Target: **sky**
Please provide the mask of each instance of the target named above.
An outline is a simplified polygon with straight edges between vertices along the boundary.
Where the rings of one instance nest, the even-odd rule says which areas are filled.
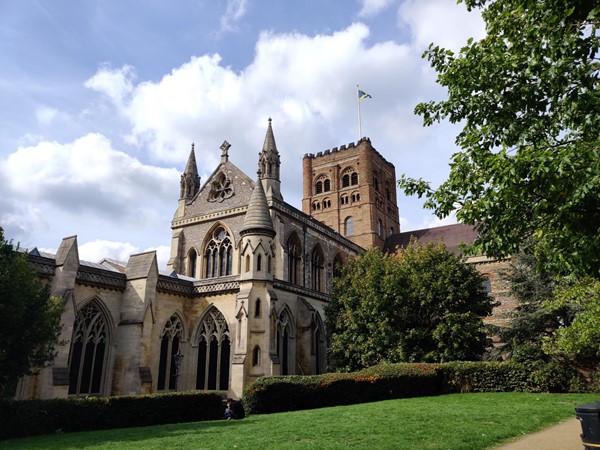
[[[436,84],[436,74],[422,55],[431,42],[457,52],[470,37],[481,39],[486,32],[480,15],[451,0],[85,0],[0,0],[0,223],[6,238],[25,247],[54,253],[64,237],[77,235],[80,258],[96,263],[104,257],[126,262],[131,254],[156,249],[160,268],[165,268],[170,253],[171,221],[177,206],[180,180],[193,142],[202,185],[219,163],[221,142],[228,140],[230,161],[253,178],[270,117],[281,158],[282,193],[285,201],[301,209],[303,156],[358,141],[357,86],[372,96],[361,101],[361,131],[384,157],[395,165],[398,179],[402,174],[440,184],[448,175],[451,155],[456,152],[455,137],[461,129],[445,122],[427,128],[413,112],[418,102],[444,99],[445,91]],[[437,220],[417,197],[407,197],[397,192],[402,232],[454,222],[453,218]]]

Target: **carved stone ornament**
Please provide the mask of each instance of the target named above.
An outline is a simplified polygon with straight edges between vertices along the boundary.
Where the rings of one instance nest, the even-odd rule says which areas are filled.
[[[233,196],[234,195],[234,191],[232,183],[225,173],[221,172],[216,177],[214,181],[212,182],[210,191],[208,197],[208,202],[220,202]]]

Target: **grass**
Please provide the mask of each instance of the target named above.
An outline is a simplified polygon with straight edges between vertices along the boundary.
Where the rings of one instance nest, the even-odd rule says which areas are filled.
[[[59,434],[0,442],[0,449],[231,449],[367,449],[479,449],[492,448],[515,437],[537,431],[565,419],[574,417],[574,406],[598,400],[595,394],[586,394],[475,393],[383,401],[374,403],[265,415],[251,415],[240,421],[220,421],[188,423],[148,427]]]

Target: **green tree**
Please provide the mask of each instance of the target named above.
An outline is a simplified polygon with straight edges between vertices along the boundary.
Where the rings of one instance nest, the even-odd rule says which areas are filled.
[[[600,362],[600,280],[589,278],[567,279],[562,280],[557,287],[555,296],[544,303],[544,307],[551,312],[558,312],[568,309],[575,311],[573,319],[560,325],[552,335],[545,337],[543,342],[544,350],[551,356],[566,359],[573,362],[578,366],[584,368],[596,368]]]
[[[385,361],[396,362],[470,360],[480,359],[488,343],[481,318],[491,313],[492,301],[483,288],[483,278],[472,266],[464,264],[461,259],[438,244],[422,246],[413,241],[407,248],[393,255],[386,255],[375,249],[350,260],[344,267],[340,277],[334,280],[331,298],[326,310],[326,316],[330,342],[330,363],[336,369],[355,370]]]
[[[41,282],[28,262],[27,255],[21,252],[5,239],[3,229],[0,227],[0,396],[12,395],[18,377],[27,374],[33,369],[41,367],[55,356],[55,349],[61,329],[60,318],[63,308],[61,300],[50,296],[48,285]]]
[[[475,226],[480,235],[472,248],[473,252],[499,257],[516,253],[525,239],[532,237],[538,241],[540,251],[548,256],[546,266],[556,272],[600,276],[600,90],[599,33],[600,7],[594,0],[465,0],[468,9],[480,9],[488,34],[480,41],[470,40],[457,54],[432,44],[424,54],[438,74],[437,82],[448,90],[447,100],[421,103],[414,109],[427,126],[445,119],[463,126],[455,141],[461,149],[453,155],[449,178],[434,190],[427,181],[402,176],[399,184],[406,194],[426,197],[425,206],[442,218],[456,210],[459,222]]]
[[[498,327],[496,331],[502,344],[494,348],[492,357],[497,356],[503,359],[508,357],[517,362],[537,363],[544,364],[551,360],[542,348],[542,340],[546,337],[551,336],[555,330],[572,320],[575,313],[572,307],[552,308],[547,307],[547,303],[554,298],[555,278],[550,274],[542,270],[537,270],[536,258],[531,252],[521,251],[511,257],[511,268],[503,274],[510,287],[510,294],[517,302],[517,307],[506,314],[510,320],[506,327]]]

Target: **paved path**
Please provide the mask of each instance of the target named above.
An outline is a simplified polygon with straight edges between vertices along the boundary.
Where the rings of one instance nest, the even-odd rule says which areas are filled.
[[[579,420],[574,418],[536,433],[525,436],[509,444],[497,448],[496,450],[576,450],[580,450],[584,449],[580,435],[582,430]]]

